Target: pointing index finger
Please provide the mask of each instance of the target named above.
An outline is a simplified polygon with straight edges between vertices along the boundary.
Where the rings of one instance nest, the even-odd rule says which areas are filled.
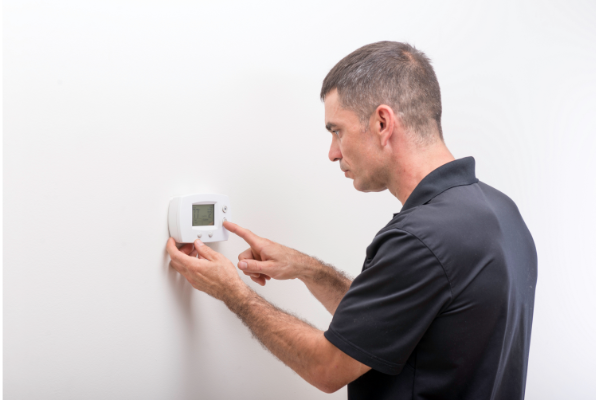
[[[224,226],[227,230],[237,235],[243,239],[252,247],[258,247],[261,243],[263,239],[253,233],[249,230],[242,227],[234,223],[228,221],[224,221]]]

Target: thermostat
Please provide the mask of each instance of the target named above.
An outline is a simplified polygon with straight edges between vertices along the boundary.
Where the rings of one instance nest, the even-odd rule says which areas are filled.
[[[169,207],[168,223],[170,236],[175,239],[177,243],[192,243],[199,238],[203,242],[215,242],[228,240],[229,233],[223,226],[223,222],[230,219],[231,213],[228,196],[217,194],[191,194],[173,198],[170,202]]]

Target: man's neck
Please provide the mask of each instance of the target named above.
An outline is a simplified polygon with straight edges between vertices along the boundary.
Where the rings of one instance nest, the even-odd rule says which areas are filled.
[[[431,172],[443,165],[455,159],[442,141],[423,148],[405,152],[395,158],[395,164],[394,173],[388,187],[389,191],[404,205],[407,200],[420,181]]]

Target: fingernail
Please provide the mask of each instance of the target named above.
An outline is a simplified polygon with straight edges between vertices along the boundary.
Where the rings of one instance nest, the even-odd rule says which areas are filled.
[[[204,244],[201,240],[197,239],[195,242],[195,247],[199,247],[204,245]]]
[[[247,267],[247,263],[245,262],[240,262],[239,264],[239,268],[242,269],[246,269]]]

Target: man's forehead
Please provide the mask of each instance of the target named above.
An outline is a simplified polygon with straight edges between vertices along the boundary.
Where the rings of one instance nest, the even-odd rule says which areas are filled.
[[[338,129],[343,129],[347,126],[359,123],[358,115],[353,111],[342,107],[336,88],[325,97],[325,126],[327,130],[332,131]]]
[[[339,104],[337,91],[338,90],[334,89],[326,95],[324,100],[325,108],[325,124],[327,130],[331,130],[337,126],[338,121],[336,121],[342,109]]]

